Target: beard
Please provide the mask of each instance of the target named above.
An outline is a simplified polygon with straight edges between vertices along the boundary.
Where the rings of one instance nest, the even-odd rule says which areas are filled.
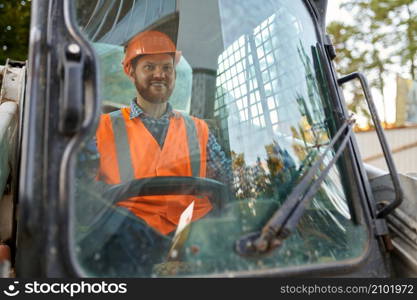
[[[168,101],[173,91],[173,87],[169,83],[168,81],[146,81],[144,85],[135,78],[134,82],[136,89],[143,99],[149,102],[154,103],[164,103]],[[160,83],[161,85],[160,87],[156,87],[152,86],[152,83]]]

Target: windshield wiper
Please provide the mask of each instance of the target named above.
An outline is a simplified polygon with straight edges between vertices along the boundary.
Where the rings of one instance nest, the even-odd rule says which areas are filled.
[[[235,244],[235,250],[239,255],[246,256],[258,256],[267,254],[274,249],[280,246],[287,237],[294,231],[305,212],[311,199],[314,197],[330,170],[335,164],[345,148],[352,133],[352,124],[355,121],[350,118],[345,121],[330,142],[325,150],[316,160],[309,170],[298,184],[294,188],[282,205],[263,227],[261,231],[250,233],[239,238]],[[341,138],[340,144],[334,156],[322,171],[319,177],[315,178],[317,172],[321,169],[327,154]]]

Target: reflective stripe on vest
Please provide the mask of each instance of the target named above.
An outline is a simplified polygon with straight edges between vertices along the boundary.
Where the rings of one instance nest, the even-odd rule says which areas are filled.
[[[110,116],[112,124],[114,135],[116,147],[118,165],[121,182],[127,182],[134,179],[134,174],[132,166],[131,153],[130,154],[129,144],[125,122],[122,115],[120,110],[110,113]]]
[[[200,163],[201,165],[200,158],[201,153],[200,150],[200,145],[198,141],[197,132],[194,121],[193,121],[191,117],[185,114],[182,114],[183,117],[185,122],[187,134],[188,146],[189,151],[190,155],[190,160],[192,172],[192,176],[195,177],[200,177]]]
[[[117,158],[121,182],[127,182],[135,178],[132,166],[132,162],[125,122],[120,109],[109,114],[112,124],[116,146]],[[185,122],[187,134],[188,149],[189,149],[192,174],[193,177],[200,177],[201,154],[200,149],[200,145],[198,140],[197,131],[195,124],[191,117],[185,114],[181,114]]]

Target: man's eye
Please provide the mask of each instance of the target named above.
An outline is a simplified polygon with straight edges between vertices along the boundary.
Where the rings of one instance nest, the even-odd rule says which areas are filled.
[[[153,70],[153,66],[151,65],[145,65],[144,68],[147,72],[148,71]]]
[[[164,69],[165,72],[172,72],[173,71],[173,67],[171,66],[165,66]]]

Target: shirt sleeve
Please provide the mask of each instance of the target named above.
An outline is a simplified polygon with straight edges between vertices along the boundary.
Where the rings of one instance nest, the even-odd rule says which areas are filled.
[[[233,178],[231,166],[231,160],[227,158],[224,152],[221,147],[216,140],[215,136],[210,132],[209,133],[207,148],[207,177],[222,182],[227,185],[231,186],[233,182]]]

